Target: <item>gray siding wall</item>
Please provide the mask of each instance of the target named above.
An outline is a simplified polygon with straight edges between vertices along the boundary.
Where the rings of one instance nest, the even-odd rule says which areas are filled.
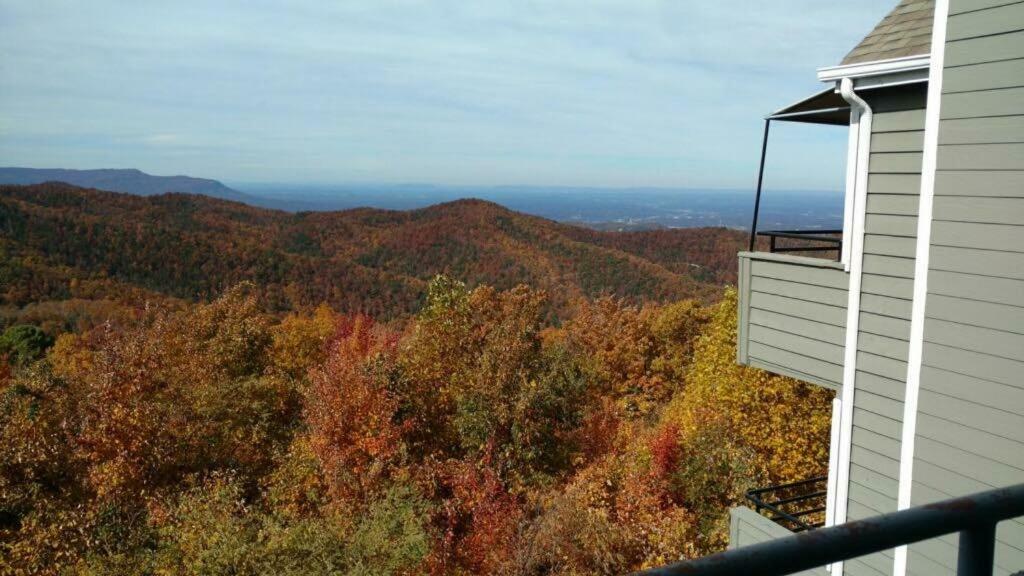
[[[922,373],[915,444],[912,504],[918,505],[949,497],[1024,481],[1024,2],[1004,2],[952,0],[948,22],[931,244]],[[908,569],[915,574],[948,574],[956,562],[955,536],[911,546]],[[997,533],[996,574],[1007,574],[1024,568],[1024,521],[1002,522]]]
[[[745,507],[738,507],[730,510],[730,549],[762,542],[792,535],[788,530],[754,511]],[[798,573],[803,576],[827,576],[828,572],[823,568]]]
[[[859,329],[848,506],[848,520],[855,520],[895,511],[897,501],[900,448],[913,289],[923,136],[927,87],[918,85],[862,92],[874,111],[865,228],[860,325]],[[845,572],[854,576],[874,576],[893,573],[892,552],[886,552],[847,562]]]
[[[739,255],[739,309],[737,359],[740,363],[835,389],[841,388],[846,315],[848,276],[840,264],[825,260],[775,254],[746,252]]]

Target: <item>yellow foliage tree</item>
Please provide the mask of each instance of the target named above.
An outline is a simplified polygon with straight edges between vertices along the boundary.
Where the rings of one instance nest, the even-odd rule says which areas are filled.
[[[711,321],[697,342],[684,393],[676,395],[665,411],[663,423],[677,426],[683,446],[709,428],[720,427],[754,454],[755,475],[760,481],[777,482],[795,481],[818,475],[827,467],[832,393],[820,387],[736,364],[737,295],[735,289],[728,289],[715,310]]]

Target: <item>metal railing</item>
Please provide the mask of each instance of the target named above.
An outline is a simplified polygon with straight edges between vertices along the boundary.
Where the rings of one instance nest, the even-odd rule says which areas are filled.
[[[957,576],[992,576],[997,522],[1024,515],[1024,483],[1014,486],[983,492],[826,528],[817,529],[692,560],[637,573],[648,576],[677,576],[682,575],[723,576],[753,575],[762,576],[784,576],[846,560],[954,533],[959,533]]]
[[[827,475],[801,481],[752,490],[745,493],[746,498],[758,513],[768,512],[767,517],[794,533],[815,529],[824,525],[824,514],[826,509]]]
[[[836,250],[836,261],[841,260],[842,250],[842,230],[780,230],[778,231],[760,231],[755,234],[760,237],[766,237],[770,238],[769,249],[771,253],[799,252],[819,252]],[[784,246],[779,245],[777,239],[786,239],[799,240],[804,243],[798,245],[788,244]],[[808,242],[813,242],[818,244],[805,244]]]

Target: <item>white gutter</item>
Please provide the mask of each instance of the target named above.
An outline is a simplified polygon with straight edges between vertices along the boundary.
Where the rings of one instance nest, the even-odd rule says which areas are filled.
[[[840,82],[840,94],[851,106],[851,126],[856,126],[856,169],[853,175],[853,225],[847,241],[850,245],[849,267],[850,277],[848,296],[843,371],[843,383],[841,401],[839,456],[836,477],[836,494],[833,521],[837,524],[847,522],[850,465],[852,446],[853,416],[863,263],[864,235],[872,121],[873,115],[870,106],[854,91],[852,78],[842,78]],[[832,565],[831,573],[835,576],[841,576],[843,572],[842,561]]]
[[[862,90],[926,82],[929,76],[930,66],[930,55],[922,55],[905,57],[821,68],[818,71],[818,80],[825,82],[841,82],[845,77],[852,80],[857,90]]]
[[[926,54],[882,60],[819,68],[817,72],[818,79],[823,82],[842,81],[845,77],[854,80],[872,76],[887,75],[917,71],[928,72],[930,63],[930,54]]]

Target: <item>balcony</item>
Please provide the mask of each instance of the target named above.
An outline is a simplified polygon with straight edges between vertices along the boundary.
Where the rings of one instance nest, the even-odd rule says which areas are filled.
[[[740,252],[739,257],[739,294],[737,348],[737,362],[836,390],[841,389],[842,381],[848,283],[848,276],[841,263],[828,259],[769,252]]]
[[[770,520],[794,533],[811,530],[824,526],[825,520],[827,485],[827,475],[806,480],[747,491],[745,496],[748,503],[758,513],[764,515]]]
[[[730,549],[769,541],[820,528],[825,522],[826,495],[827,477],[822,476],[798,482],[751,490],[746,493],[747,507],[738,507],[731,510]],[[823,567],[804,573],[809,575],[824,576],[828,573]]]
[[[756,231],[756,238],[768,238],[768,252],[773,253],[806,253],[813,257],[820,258],[827,258],[837,261],[841,260],[843,244],[843,230],[776,230],[772,231]]]

